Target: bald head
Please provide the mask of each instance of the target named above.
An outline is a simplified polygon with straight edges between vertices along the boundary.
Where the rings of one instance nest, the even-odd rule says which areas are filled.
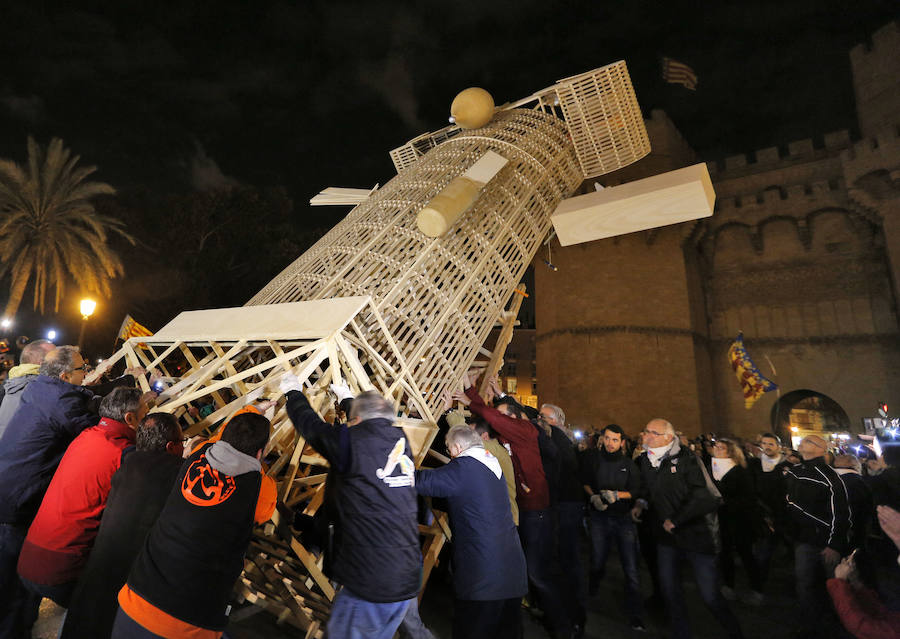
[[[827,451],[827,443],[823,438],[816,435],[807,435],[800,443],[798,447],[798,451],[804,460],[809,460],[824,456]]]
[[[658,448],[670,444],[673,440],[675,436],[675,430],[672,424],[665,419],[655,418],[646,424],[644,431],[644,443],[646,447],[653,448]]]

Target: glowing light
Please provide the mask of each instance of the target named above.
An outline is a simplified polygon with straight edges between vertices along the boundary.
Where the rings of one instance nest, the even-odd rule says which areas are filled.
[[[4,317],[0,322],[0,326],[5,329],[11,327],[12,325],[12,321],[10,318]]]
[[[798,432],[799,430],[799,428],[795,426],[792,426],[790,430],[793,432]]]
[[[49,329],[47,333],[47,339],[52,341],[56,339],[57,335],[57,331],[52,329]]]
[[[574,433],[574,437],[577,439],[581,439],[583,436],[583,432],[580,430],[575,430]]]
[[[91,316],[94,312],[97,305],[96,301],[86,298],[80,301],[80,311],[83,318],[86,319]]]

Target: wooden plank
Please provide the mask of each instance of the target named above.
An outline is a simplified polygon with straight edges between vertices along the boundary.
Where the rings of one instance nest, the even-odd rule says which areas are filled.
[[[601,239],[711,216],[714,209],[715,193],[705,162],[692,166],[605,189],[600,191],[563,200],[550,218],[562,246]]]
[[[501,319],[503,327],[499,335],[493,352],[485,370],[479,393],[484,396],[488,386],[490,378],[498,373],[502,365],[504,356],[512,337],[517,316],[526,295],[526,286],[523,282],[515,290],[506,314]]]

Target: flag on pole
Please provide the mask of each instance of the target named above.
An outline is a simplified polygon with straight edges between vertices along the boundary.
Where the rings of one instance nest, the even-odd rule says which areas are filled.
[[[690,90],[697,90],[698,77],[692,68],[686,64],[667,57],[662,57],[662,76],[665,81],[669,83],[680,84]]]
[[[117,339],[124,341],[134,337],[143,337],[153,335],[153,332],[148,329],[144,326],[138,323],[128,314],[127,314],[124,319],[117,336]]]
[[[739,334],[731,346],[728,353],[730,364],[741,385],[744,397],[745,408],[749,410],[758,399],[765,393],[777,389],[777,385],[769,379],[765,378],[753,363],[743,343],[742,333]]]

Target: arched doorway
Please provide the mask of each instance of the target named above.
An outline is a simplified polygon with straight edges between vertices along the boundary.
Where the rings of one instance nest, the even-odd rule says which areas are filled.
[[[809,389],[799,389],[790,392],[778,399],[772,407],[771,420],[773,431],[788,441],[793,430],[819,432],[842,432],[851,430],[850,418],[839,404],[828,396]]]

